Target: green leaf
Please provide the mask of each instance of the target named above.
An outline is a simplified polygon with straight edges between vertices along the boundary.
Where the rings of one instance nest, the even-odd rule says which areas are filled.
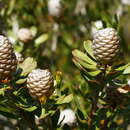
[[[90,40],[86,40],[88,41],[84,41],[84,46],[85,50],[92,58],[96,60],[96,59],[93,54],[92,43]]]
[[[37,109],[37,107],[35,106],[31,106],[33,107],[26,108],[22,107],[22,109],[24,109],[26,111],[31,112]]]
[[[0,91],[0,95],[4,96],[5,91],[8,89],[10,89],[10,87],[4,87],[6,88],[1,88]]]
[[[128,66],[123,72],[123,74],[130,74],[130,66]]]
[[[49,37],[48,34],[43,34],[39,36],[35,41],[35,47],[37,47],[48,40]]]
[[[26,82],[26,79],[20,79],[16,81],[16,84],[22,84]]]
[[[11,112],[15,110],[14,109],[4,105],[0,105],[0,111],[11,113],[13,113]]]
[[[96,62],[95,62],[82,52],[76,49],[72,51],[72,56],[73,54],[74,58],[77,58],[86,62],[92,65],[96,65]]]
[[[37,27],[36,26],[32,26],[30,29],[30,31],[31,31],[33,36],[35,37],[37,33]]]
[[[56,104],[60,104],[69,103],[72,101],[73,97],[73,95],[71,94],[67,96],[62,96],[57,100]]]
[[[99,70],[95,70],[97,71],[87,72],[90,76],[94,77],[100,74],[102,72]]]
[[[7,13],[9,16],[12,12],[15,6],[15,0],[11,0],[8,4],[9,4],[9,10],[8,8]]]
[[[37,63],[33,58],[29,57],[28,58],[27,57],[23,63],[19,65],[19,68],[23,69],[22,70],[21,76],[27,76],[27,73],[28,75],[31,71],[37,67]]]
[[[89,78],[87,78],[87,77],[90,77],[91,76],[91,77],[94,77],[96,76],[102,72],[100,70],[88,71],[81,64],[79,64],[79,62],[76,61],[75,59],[72,59],[74,63],[81,70],[81,72],[83,72],[84,74],[88,76],[86,77],[88,80]]]
[[[77,62],[85,68],[91,70],[96,70],[97,69],[96,65],[91,65],[85,62],[80,59],[76,58],[75,61],[76,62]]]
[[[19,102],[20,103],[15,103],[16,106],[26,111],[31,112],[36,110],[37,108],[37,106],[30,106],[32,105],[29,106],[25,104],[23,104]]]
[[[47,116],[51,114],[54,114],[56,112],[52,110],[51,110],[46,113],[46,112],[45,108],[42,108],[42,110],[41,114],[39,118],[42,119],[43,119]]]
[[[73,40],[71,35],[67,32],[66,32],[62,35],[64,36],[63,39],[69,46],[72,46],[73,44]]]
[[[79,109],[77,109],[77,113],[79,118],[82,120],[86,119],[85,118],[83,112]]]
[[[95,70],[97,71],[87,72],[89,71],[85,71],[82,73],[88,77],[94,77],[100,74],[102,72],[99,70]]]
[[[0,111],[0,114],[8,118],[12,118],[13,120],[13,118],[17,120],[18,118],[18,117],[14,112],[14,111],[9,113],[9,112]]]
[[[77,67],[78,68],[81,70],[82,70],[86,71],[85,70],[74,58],[72,60],[73,62]]]
[[[121,75],[123,73],[120,71],[119,71],[112,73],[113,74],[109,73],[106,78],[107,79],[110,80],[108,79],[113,79]]]
[[[22,87],[12,93],[15,94],[13,95],[20,96],[18,95],[25,93],[23,92],[25,89],[26,88]],[[20,97],[20,99],[21,99],[21,98]],[[26,99],[25,98],[25,100],[26,100]],[[23,101],[23,100],[22,99],[22,101]]]
[[[4,96],[4,92],[6,92],[2,89],[0,89],[0,95]]]
[[[84,79],[88,81],[91,79],[86,75],[85,75],[82,73],[81,73]]]
[[[122,66],[115,69],[115,70],[119,71],[123,71],[125,69],[130,66],[130,63],[127,64]]]
[[[45,108],[42,108],[42,109],[41,113],[40,118],[44,118],[45,112],[46,112]]]

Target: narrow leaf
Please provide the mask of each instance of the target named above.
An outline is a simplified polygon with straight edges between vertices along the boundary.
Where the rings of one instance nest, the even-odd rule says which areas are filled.
[[[26,79],[20,79],[16,81],[16,84],[22,84],[26,82]]]
[[[35,37],[37,33],[38,30],[36,26],[32,26],[30,29],[30,31],[31,31],[33,36]]]
[[[97,69],[96,65],[91,65],[86,62],[85,62],[80,59],[76,58],[75,61],[77,62],[85,68],[88,69],[92,70],[96,70]]]
[[[122,66],[115,69],[115,70],[120,71],[121,71],[125,69],[130,66],[130,63],[127,64]]]
[[[23,69],[22,70],[21,76],[25,76],[29,73],[34,69],[36,68],[37,64],[37,63],[33,58],[29,57],[28,58],[27,57],[23,63],[19,65],[19,68]]]
[[[58,99],[56,103],[56,104],[60,104],[69,103],[72,101],[73,97],[73,95],[71,94],[67,96],[63,96]]]
[[[37,106],[28,106],[24,104],[19,103],[15,103],[16,106],[26,111],[31,112],[37,109]]]
[[[129,66],[124,70],[123,74],[130,74],[130,66]]]
[[[86,70],[73,58],[72,60],[73,62],[77,67],[78,68],[81,70]]]
[[[26,111],[31,112],[37,109],[37,107],[36,106],[32,106],[27,108],[25,107],[19,107]]]
[[[96,59],[93,54],[92,43],[90,40],[86,40],[88,41],[84,41],[84,46],[85,50],[92,58],[96,60]]]
[[[102,72],[99,70],[95,70],[97,71],[87,72],[90,76],[94,77],[100,74]]]
[[[76,58],[78,58],[90,64],[96,65],[96,62],[95,62],[82,52],[76,49],[72,51],[72,55]]]
[[[47,41],[48,39],[48,34],[43,34],[39,36],[35,41],[35,47],[37,47],[41,44]]]

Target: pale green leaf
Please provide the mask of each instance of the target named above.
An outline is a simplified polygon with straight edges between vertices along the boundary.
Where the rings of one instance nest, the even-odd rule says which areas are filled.
[[[97,69],[96,65],[91,65],[86,62],[85,62],[80,59],[76,58],[75,61],[77,62],[85,68],[91,70],[96,70]]]
[[[94,77],[100,74],[102,72],[99,70],[95,70],[97,71],[87,72],[90,76]]]
[[[71,94],[67,96],[63,96],[58,99],[56,103],[56,104],[60,104],[69,103],[72,101],[73,97],[73,95]]]
[[[35,41],[35,47],[37,47],[41,44],[47,41],[49,37],[48,34],[43,34],[39,36]]]
[[[32,26],[30,29],[31,32],[34,37],[36,36],[37,32],[37,27],[36,26]]]
[[[125,69],[130,66],[130,63],[127,64],[122,66],[115,69],[115,70],[120,71],[121,71]]]
[[[0,89],[0,95],[4,96],[4,92],[6,92],[2,89]]]
[[[15,6],[15,2],[17,2],[15,0],[11,0],[11,2],[10,0],[8,4],[10,5],[8,7],[10,8],[7,10],[7,14],[10,15],[12,12]]]
[[[21,76],[25,76],[31,72],[31,71],[37,67],[37,63],[33,58],[29,57],[25,59],[23,63],[19,65],[19,68],[23,70],[22,71]]]
[[[43,107],[42,110],[41,114],[39,118],[42,119],[43,119],[47,116],[51,114],[54,114],[55,112],[56,111],[51,110],[46,113],[45,109]]]
[[[42,108],[42,109],[41,113],[40,118],[44,118],[45,112],[46,112],[45,108]]]
[[[0,95],[4,96],[5,91],[11,88],[9,87],[3,87],[5,88],[1,88],[0,91]]]
[[[88,41],[84,41],[84,46],[85,50],[92,58],[96,60],[96,59],[93,54],[92,43],[90,40],[86,40]]]
[[[22,84],[26,82],[26,79],[20,79],[16,81],[16,84]]]
[[[95,65],[96,65],[96,62],[95,62],[87,56],[87,55],[80,51],[76,49],[72,51],[72,56],[73,54],[74,58],[77,58],[82,60],[90,64]]]
[[[123,74],[130,74],[130,66],[128,66],[123,72]]]
[[[17,106],[20,107],[22,109],[26,111],[31,112],[37,109],[37,107],[35,106],[27,107]]]
[[[77,67],[78,68],[81,70],[82,70],[86,71],[85,70],[74,58],[72,60],[73,62]]]

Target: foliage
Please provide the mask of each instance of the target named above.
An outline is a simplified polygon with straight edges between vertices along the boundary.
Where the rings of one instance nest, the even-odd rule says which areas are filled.
[[[0,82],[0,129],[4,129],[5,125],[11,129],[16,129],[25,130],[29,128],[34,129],[47,129],[51,130],[55,129],[58,130],[62,129],[57,124],[60,112],[64,109],[71,108],[75,112],[77,119],[77,123],[76,130],[84,130],[112,129],[119,130],[128,129],[130,122],[129,117],[130,111],[129,93],[130,91],[128,83],[130,71],[130,62],[129,58],[130,54],[130,50],[129,43],[130,39],[129,34],[130,26],[129,22],[130,18],[129,14],[130,12],[130,6],[124,4],[120,1],[106,0],[61,0],[61,13],[59,17],[50,16],[47,5],[49,0],[0,0],[0,30],[1,34],[5,35],[9,38],[13,45],[15,50],[21,53],[25,58],[24,62],[18,65],[16,71],[13,75],[13,79],[8,83]],[[104,68],[98,64],[91,48],[93,36],[93,28],[98,30],[98,28],[93,25],[97,21],[101,21],[104,27],[113,27],[118,31],[121,38],[120,42],[121,46],[120,55],[116,62],[111,66]],[[43,69],[50,68],[54,76],[54,83],[55,91],[44,105],[38,101],[34,99],[29,95],[26,83],[27,75],[35,68],[39,68]],[[24,43],[19,40],[17,36],[18,30],[24,27],[29,28],[33,36],[33,40],[28,43]],[[6,120],[2,119],[3,116]]]

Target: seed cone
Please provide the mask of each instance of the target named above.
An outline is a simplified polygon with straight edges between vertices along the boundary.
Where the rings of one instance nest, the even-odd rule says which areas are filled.
[[[5,36],[1,35],[0,36],[0,78],[1,80],[6,79],[10,79],[11,77],[12,71],[13,73],[16,69],[17,64],[16,57],[13,51],[13,48],[11,43]]]
[[[18,64],[22,63],[24,60],[24,59],[22,55],[23,54],[21,54],[17,52],[15,52],[16,57],[17,61]]]
[[[62,128],[66,123],[69,127],[74,128],[75,128],[77,124],[77,121],[76,116],[73,110],[71,109],[66,109],[62,111],[61,110],[60,115],[58,121],[58,126],[59,124]]]
[[[28,28],[21,28],[18,32],[17,37],[18,35],[18,39],[24,43],[26,43],[30,42],[33,38],[33,36],[31,32]]]
[[[39,69],[37,69],[33,70],[28,76],[27,81],[27,86],[29,90],[29,92],[32,97],[32,98],[40,100],[42,102],[46,101],[46,100],[52,93],[54,89],[53,90],[54,81],[52,75],[48,69],[43,70]]]
[[[102,64],[112,64],[110,63],[114,61],[116,57],[119,52],[119,46],[120,48],[119,41],[119,37],[115,29],[111,28],[106,28],[98,31],[94,34],[94,38],[92,47],[94,52],[94,54],[97,60]]]
[[[48,0],[48,10],[50,15],[55,17],[59,17],[61,12],[61,0]]]

